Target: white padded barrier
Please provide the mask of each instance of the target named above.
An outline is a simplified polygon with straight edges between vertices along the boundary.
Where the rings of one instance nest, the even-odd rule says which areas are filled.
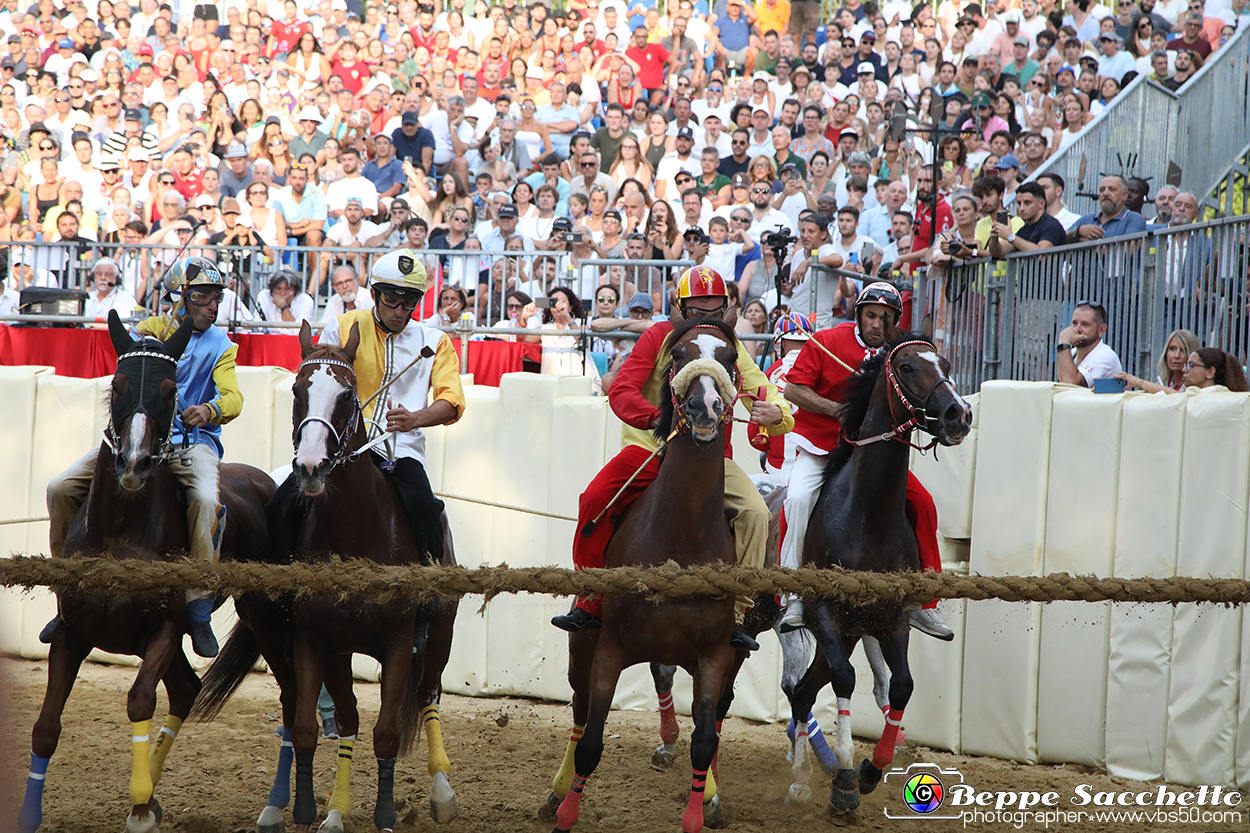
[[[963,540],[971,539],[973,499],[979,429],[980,393],[965,397],[972,410],[973,417],[972,430],[959,446],[951,447],[936,447],[933,451],[923,454],[913,451],[911,455],[911,470],[933,497],[938,515],[938,529],[941,537]]]
[[[43,490],[39,488],[36,498],[32,496],[36,481],[30,476],[35,446],[36,406],[38,378],[51,375],[52,368],[0,366],[0,401],[4,402],[4,417],[0,422],[0,444],[5,450],[4,476],[0,478],[0,505],[6,507],[2,514],[7,518],[46,515],[46,507],[34,512],[29,511],[31,506],[43,502]],[[0,593],[0,653],[17,655],[21,653],[23,644],[23,612],[28,595],[17,589],[1,588]],[[0,557],[7,557],[11,554],[28,552],[28,525],[0,525]],[[48,524],[39,524],[45,531]]]
[[[1186,396],[1164,395],[1126,395],[1122,411],[1115,535],[1114,575],[1124,577],[1175,576],[1186,407]],[[1171,642],[1174,607],[1164,604],[1113,605],[1110,618],[1106,718],[1106,766],[1112,775],[1140,780],[1162,779],[1166,744],[1168,695],[1171,672]]]
[[[1248,492],[1250,475],[1244,462],[1250,458],[1250,395],[1209,392],[1188,397],[1182,468],[1177,573],[1182,575],[1242,578],[1245,567]],[[1242,610],[1184,604],[1177,606],[1172,637],[1173,671],[1170,684],[1164,778],[1175,783],[1233,784],[1234,777]]]
[[[994,381],[982,385],[975,477],[977,486],[973,506],[970,571],[990,575],[1037,575],[1042,568],[1049,466],[1049,437],[1053,395],[1061,387],[1045,383]],[[967,606],[964,656],[961,730],[962,750],[968,754],[981,754],[1029,762],[1037,762],[1037,687],[1039,656],[1040,604],[987,601]]]
[[[1053,398],[1047,501],[1047,517],[1043,573],[1111,575],[1114,555],[1122,395],[1097,395],[1085,388],[1060,392]],[[1101,767],[1105,762],[1105,716],[1109,613],[1109,603],[1053,602],[1042,607],[1038,696],[1038,754],[1041,761],[1072,762]]]

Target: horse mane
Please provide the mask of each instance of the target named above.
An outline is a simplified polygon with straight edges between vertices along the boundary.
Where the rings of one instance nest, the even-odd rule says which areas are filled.
[[[671,432],[674,413],[673,400],[670,382],[674,362],[671,358],[663,371],[659,396],[660,417],[654,430],[654,436],[658,443],[664,441]],[[666,340],[670,348],[678,343],[689,331],[698,327],[710,327],[719,331],[729,345],[737,347],[737,337],[732,327],[724,321],[707,318],[686,319],[677,324]]]
[[[920,332],[899,333],[897,338],[885,344],[883,349],[875,355],[865,359],[856,374],[848,377],[837,385],[834,392],[835,399],[839,403],[838,418],[841,428],[838,445],[830,454],[825,470],[823,482],[827,483],[850,459],[857,446],[847,442],[848,435],[857,439],[867,415],[874,391],[891,350],[899,344],[910,341],[918,341],[933,345],[932,339]]]

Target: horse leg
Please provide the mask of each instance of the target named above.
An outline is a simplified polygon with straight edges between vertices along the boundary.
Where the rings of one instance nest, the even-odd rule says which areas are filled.
[[[287,657],[282,638],[269,635],[283,634],[285,625],[278,620],[252,627],[260,649],[279,687],[283,726],[275,775],[265,806],[258,818],[256,826],[257,833],[280,833],[284,829],[282,811],[290,802],[291,771],[294,758],[292,731],[295,722],[297,685],[293,666]]]
[[[567,674],[572,693],[572,705],[574,724],[560,767],[553,779],[552,789],[539,813],[541,820],[552,821],[560,804],[567,795],[575,775],[575,754],[585,730],[589,704],[588,697],[590,681],[590,670],[599,640],[600,630],[594,629],[572,633],[569,637],[569,666]]]
[[[428,755],[427,768],[431,779],[430,808],[431,816],[436,823],[443,824],[450,822],[458,815],[458,801],[450,783],[450,762],[445,749],[441,733],[440,703],[441,697],[441,675],[449,659],[458,600],[442,600],[436,604],[436,611],[430,623],[428,640],[421,658],[422,664],[417,696],[422,724],[425,728]]]
[[[808,731],[812,709],[819,693],[829,681],[828,666],[818,653],[802,675],[788,684],[783,681],[783,689],[791,705],[792,715],[790,725],[796,727],[788,759],[791,765],[793,779],[785,801],[787,807],[807,803],[811,795],[810,779],[811,767],[807,757],[811,745]],[[787,637],[798,636],[809,632],[803,630],[790,632]],[[836,759],[832,766],[832,771],[837,772]]]
[[[296,677],[296,706],[291,732],[296,765],[296,785],[293,818],[297,833],[308,833],[317,814],[313,778],[313,761],[318,738],[317,701],[325,672],[322,658],[307,633],[297,633],[294,648],[294,666]]]
[[[793,691],[811,663],[813,640],[810,633],[805,628],[781,633],[779,626],[774,626],[783,652],[782,688],[784,692]],[[825,772],[832,774],[837,771],[836,759],[824,736],[814,715],[809,714],[806,721],[808,745]],[[793,764],[794,758],[793,744],[804,721],[797,722],[792,718],[787,728],[787,736],[793,745],[786,759]]]
[[[700,658],[694,677],[694,698],[692,708],[695,726],[690,738],[692,773],[691,789],[682,824],[683,833],[700,833],[704,825],[704,801],[710,780],[715,800],[715,777],[709,773],[718,750],[720,722],[717,718],[717,707],[724,697],[723,689],[735,664],[735,652],[727,645],[717,647],[713,653]],[[719,800],[712,807],[720,816]]]
[[[837,698],[838,715],[836,740],[834,750],[839,769],[831,790],[830,802],[839,811],[850,811],[859,807],[859,794],[856,789],[856,778],[853,766],[854,747],[851,735],[850,702],[855,683],[855,671],[849,658],[854,643],[843,639],[836,615],[830,609],[828,604],[817,604],[814,627],[815,635],[829,667],[830,679]]]
[[[22,833],[34,833],[42,822],[42,799],[47,769],[51,758],[57,748],[62,728],[61,717],[81,664],[91,649],[90,645],[70,635],[63,625],[53,633],[48,662],[48,682],[41,711],[32,731],[31,762],[23,803],[18,816],[18,830]]]
[[[894,759],[896,741],[901,735],[901,725],[903,714],[914,688],[914,683],[906,656],[909,639],[908,626],[905,621],[895,632],[879,639],[882,655],[890,671],[889,696],[889,707],[886,713],[886,725],[872,757],[861,762],[858,772],[860,793],[866,794],[872,791],[880,780],[883,771]]]
[[[880,644],[876,638],[869,636],[864,636],[861,641],[874,676],[873,692],[875,701],[882,712],[888,715],[889,709],[889,697],[890,675],[889,668],[882,655]],[[900,729],[896,739],[896,747],[905,747],[906,741]]]
[[[327,816],[320,827],[319,831],[342,831],[343,819],[350,811],[350,780],[355,741],[359,726],[359,715],[355,696],[352,688],[351,655],[335,655],[326,663],[327,671],[324,685],[334,701],[339,722],[338,751],[336,761],[336,773],[333,791],[327,807]]]
[[[202,687],[201,681],[192,668],[183,652],[179,650],[174,654],[168,670],[162,679],[168,696],[170,708],[155,745],[151,747],[148,763],[153,789],[158,785],[167,756]],[[155,816],[158,826],[163,815],[161,806],[153,794],[148,806]]]
[[[706,788],[704,795],[703,820],[705,826],[716,829],[723,828],[727,823],[724,817],[722,804],[719,797],[718,786],[719,773],[718,768],[719,744],[723,723],[734,698],[734,683],[748,654],[739,651],[734,654],[728,671],[724,676],[720,696],[716,705],[716,716],[715,729],[717,744],[710,766]]]
[[[182,652],[182,628],[165,621],[148,642],[139,671],[128,693],[127,710],[132,729],[132,770],[129,788],[132,810],[127,820],[127,833],[147,833],[156,829],[158,822],[156,815],[149,807],[154,788],[149,758],[151,721],[155,711],[157,682],[164,677],[173,663],[175,654]]]
[[[587,714],[584,734],[576,746],[574,754],[574,775],[570,786],[556,813],[556,826],[553,833],[569,833],[577,820],[580,808],[580,799],[587,780],[599,764],[603,750],[603,737],[606,720],[622,667],[619,648],[614,644],[605,644],[601,641],[594,654],[589,677]]]
[[[373,743],[379,769],[377,798],[373,815],[375,826],[380,830],[390,831],[394,828],[397,814],[394,801],[394,765],[400,748],[400,708],[403,703],[413,659],[411,638],[412,627],[408,627],[404,637],[393,639],[383,658],[380,691],[381,700],[378,718],[374,728]]]
[[[672,688],[676,667],[651,662],[650,668],[659,701],[661,745],[654,750],[651,759],[652,766],[668,768],[675,764],[676,746],[680,732],[680,728],[676,718],[672,696]]]

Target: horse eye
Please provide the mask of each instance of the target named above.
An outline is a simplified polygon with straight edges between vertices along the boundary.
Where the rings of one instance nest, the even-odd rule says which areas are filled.
[[[908,373],[912,372],[912,368],[906,364],[901,364],[899,367],[900,372],[904,373]]]

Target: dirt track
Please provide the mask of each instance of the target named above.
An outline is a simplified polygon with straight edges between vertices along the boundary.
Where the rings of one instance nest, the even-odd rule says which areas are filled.
[[[475,833],[538,833],[552,828],[536,817],[564,748],[572,718],[568,706],[515,699],[482,699],[447,696],[443,708],[444,735],[461,808],[460,817],[442,829],[426,813],[428,790],[424,753],[398,762],[395,791],[401,804],[399,831],[471,831]],[[276,761],[277,692],[270,677],[253,674],[214,724],[186,726],[174,747],[158,794],[167,812],[163,830],[190,833],[250,832],[266,797]],[[85,664],[67,708],[61,744],[49,770],[44,804],[46,833],[123,830],[130,758],[125,696],[135,669]],[[732,830],[741,833],[822,830],[844,827],[862,830],[957,830],[959,821],[892,821],[882,814],[886,804],[900,805],[898,792],[879,787],[852,816],[834,818],[827,812],[828,776],[813,776],[813,801],[800,810],[782,806],[791,779],[781,727],[731,719],[725,725],[720,760],[723,796]],[[649,767],[649,754],[657,740],[657,717],[637,711],[612,714],[603,762],[586,789],[578,831],[642,833],[679,830],[689,784],[688,757],[671,771],[658,772]],[[1025,766],[993,759],[956,756],[920,748],[911,751],[916,759],[956,768],[979,790],[1059,791],[1065,804],[1076,784],[1090,784],[1094,790],[1141,791],[1148,787],[1075,766]],[[45,663],[0,659],[4,686],[3,787],[14,791],[17,801],[0,799],[0,830],[10,830],[25,778],[30,728],[38,712],[46,679]],[[368,731],[363,731],[357,749],[349,830],[370,831],[375,770]],[[1250,806],[1243,802],[1241,822],[1194,824],[1083,821],[1074,828],[1121,833],[1162,830],[1227,831],[1250,829]],[[332,783],[333,749],[324,741],[317,757],[318,802],[324,803]],[[371,726],[377,705],[377,685],[357,684],[364,726]],[[1010,823],[969,823],[973,830],[1012,830]],[[869,745],[857,741],[857,759],[871,753]],[[683,756],[690,722],[683,718]],[[1042,824],[1028,821],[1024,829],[1042,829]]]

